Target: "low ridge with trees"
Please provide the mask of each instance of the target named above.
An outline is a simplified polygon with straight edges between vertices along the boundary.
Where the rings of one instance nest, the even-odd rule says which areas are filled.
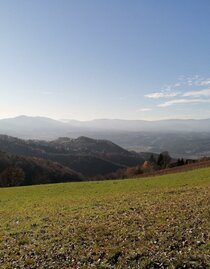
[[[34,140],[25,140],[0,134],[0,187],[51,183],[66,182],[86,180],[94,180],[115,179],[149,175],[161,172],[167,170],[171,171],[172,168],[183,166],[192,162],[197,162],[193,160],[173,159],[167,151],[163,152],[159,154],[155,153],[145,153],[139,154],[134,151],[130,152],[107,140],[92,139],[87,137],[80,137],[76,139],[72,139],[67,137],[62,137],[52,141]]]

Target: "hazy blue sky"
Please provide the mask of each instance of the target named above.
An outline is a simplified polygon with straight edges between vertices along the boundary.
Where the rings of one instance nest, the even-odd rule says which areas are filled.
[[[153,119],[178,118],[210,118],[210,0],[178,0],[174,1],[166,0],[131,0],[73,0],[0,0],[0,118],[16,116],[22,114],[47,116],[58,119],[63,118],[86,120],[96,118]]]

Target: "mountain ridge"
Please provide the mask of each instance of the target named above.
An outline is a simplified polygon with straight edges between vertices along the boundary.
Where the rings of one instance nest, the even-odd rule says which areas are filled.
[[[102,139],[109,140],[122,147],[128,150],[132,150],[140,152],[151,152],[158,153],[167,150],[175,157],[198,158],[210,155],[210,119],[178,119],[156,121],[128,120],[105,119],[82,122],[80,121],[71,120],[65,123],[60,121],[44,117],[37,117],[19,116],[21,117],[0,120],[0,133],[24,139],[43,140],[52,141],[50,140],[55,140],[59,137],[77,138],[81,136],[85,136],[94,139]]]
[[[47,128],[63,129],[65,131],[73,129],[79,130],[83,129],[107,130],[130,131],[155,131],[159,128],[163,128],[162,131],[196,131],[194,132],[208,131],[210,132],[210,118],[202,119],[167,119],[151,121],[143,120],[112,119],[95,119],[87,121],[69,120],[57,120],[47,117],[36,116],[34,117],[23,115],[12,118],[0,119],[0,131],[7,128],[11,130],[12,127],[20,127],[25,126],[25,128],[29,127],[41,129],[40,128],[48,129]]]
[[[86,177],[94,177],[99,175],[103,176],[115,172],[120,169],[130,166],[134,166],[138,164],[143,163],[143,159],[136,153],[130,152],[111,142],[106,140],[97,140],[86,137],[80,137],[76,139],[64,138],[60,138],[56,140],[49,141],[39,140],[25,140],[5,135],[0,135],[0,150],[8,153],[26,157],[33,157],[40,158],[60,163],[62,165],[70,168]]]

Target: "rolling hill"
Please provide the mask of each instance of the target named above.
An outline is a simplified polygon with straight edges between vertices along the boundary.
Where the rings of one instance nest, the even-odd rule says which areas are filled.
[[[183,173],[143,179],[91,182],[71,183],[11,188],[0,189],[0,267],[5,269],[16,268],[50,268],[54,269],[67,268],[177,268],[209,268],[210,232],[209,204],[210,190],[210,168],[206,168]]]
[[[200,119],[202,120],[189,119],[183,120],[179,119],[163,120],[155,121],[133,120],[111,119],[98,119],[90,121],[62,120],[55,120],[50,118],[44,117],[39,117],[19,116],[14,118],[0,119],[0,133],[23,138],[43,139],[51,139],[56,138],[60,135],[61,136],[65,136],[70,133],[74,134],[85,135],[86,133],[97,132],[133,132],[160,132],[164,133],[175,132],[195,132],[199,133],[206,132],[210,132],[210,119]]]
[[[76,138],[82,136],[90,137],[97,140],[102,139],[113,141],[116,144],[128,150],[134,150],[140,152],[152,152],[159,153],[163,151],[169,151],[172,156],[176,157],[195,158],[210,155],[210,119],[200,120],[164,120],[160,121],[122,120],[101,119],[83,122],[72,120],[64,120],[60,121],[42,117],[34,117],[21,116],[14,118],[0,120],[0,133],[25,139],[54,140],[60,137],[67,137]]]
[[[73,170],[58,163],[47,160],[34,157],[26,157],[8,154],[4,153],[5,152],[0,152],[0,187],[5,187],[25,185],[44,184],[49,183],[70,182],[75,181],[79,181],[83,180],[82,175],[74,171]]]
[[[0,150],[9,153],[29,157],[35,157],[53,161],[61,164],[72,169],[86,177],[93,177],[101,175],[102,176],[115,172],[120,169],[130,166],[134,166],[138,164],[143,163],[143,159],[137,154],[133,152],[130,152],[122,148],[107,140],[96,140],[85,137],[80,137],[76,139],[61,138],[51,141],[27,140],[20,139],[4,135],[0,135]]]

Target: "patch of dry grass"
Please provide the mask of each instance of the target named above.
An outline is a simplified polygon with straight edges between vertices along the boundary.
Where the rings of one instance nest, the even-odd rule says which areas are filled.
[[[189,172],[152,178],[84,183],[76,183],[0,189],[0,268],[4,269],[17,268],[152,268],[210,268],[210,177],[210,169],[206,168]]]

